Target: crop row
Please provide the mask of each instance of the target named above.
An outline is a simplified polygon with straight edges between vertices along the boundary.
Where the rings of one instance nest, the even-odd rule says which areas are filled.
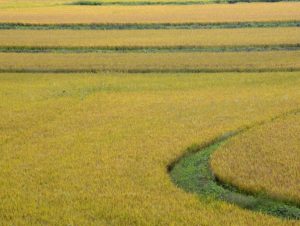
[[[52,24],[69,23],[73,24],[84,23],[119,24],[138,23],[142,24],[153,23],[215,23],[234,22],[291,21],[300,20],[299,8],[300,2],[280,2],[271,4],[267,3],[239,4],[217,4],[197,5],[175,6],[177,5],[163,6],[159,5],[153,6],[69,6],[45,7],[27,8],[13,8],[1,9],[0,16],[0,23],[21,23],[44,24]]]
[[[275,45],[296,44],[300,43],[300,28],[272,28],[226,29],[181,30],[95,30],[0,30],[0,46],[41,47],[57,47],[61,46],[68,47],[90,47],[94,46],[107,47],[120,47],[124,46],[133,47],[154,47],[191,46],[197,47],[222,46],[235,46]]]
[[[255,212],[247,211],[224,202],[188,194],[173,184],[165,167],[176,158],[181,156],[186,148],[195,143],[202,145],[227,131],[232,131],[254,122],[264,120],[291,110],[300,105],[300,72],[285,73],[167,74],[92,74],[1,74],[0,79],[0,167],[0,221],[2,225],[112,225],[137,225],[141,226],[158,225],[252,225],[295,226],[300,222],[284,220]]]
[[[181,0],[121,0],[123,1],[117,0],[51,0],[45,0],[41,1],[35,0],[0,0],[0,8],[17,8],[15,7],[22,8],[34,7],[51,6],[56,6],[65,4],[68,5],[96,6],[113,5],[133,6],[138,5],[192,5],[199,4],[226,3],[249,2],[269,2],[292,1],[299,1],[297,0],[185,0],[187,1]]]
[[[300,155],[299,143],[300,125],[300,117],[299,112],[284,119],[277,120],[249,131],[232,139],[222,147],[218,151],[214,153],[211,164],[214,172],[218,178],[226,183],[233,184],[246,191],[257,193],[265,193],[275,198],[300,205],[299,183]]]
[[[300,69],[300,51],[281,51],[267,52],[231,52],[217,53],[185,52],[163,53],[82,53],[78,54],[66,53],[45,53],[41,54],[29,53],[0,53],[0,70],[3,71],[60,71],[70,72],[83,71],[110,71],[133,72],[149,72],[153,71],[162,72],[197,72],[206,71],[210,72],[225,71],[292,71]]]

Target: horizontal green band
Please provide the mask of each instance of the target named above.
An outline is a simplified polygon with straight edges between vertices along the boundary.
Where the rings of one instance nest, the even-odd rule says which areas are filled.
[[[300,21],[273,21],[271,22],[237,22],[215,23],[149,23],[143,24],[143,23],[109,24],[98,24],[94,23],[88,24],[41,24],[19,23],[0,23],[0,30],[9,29],[18,30],[16,29],[25,30],[87,30],[132,30],[155,29],[222,29],[245,28],[259,28],[282,27],[300,27]]]

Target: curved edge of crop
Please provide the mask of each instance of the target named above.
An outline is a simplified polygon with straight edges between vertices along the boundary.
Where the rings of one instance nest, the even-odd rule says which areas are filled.
[[[168,167],[168,169],[172,182],[187,192],[195,193],[202,197],[207,197],[227,202],[252,211],[262,212],[262,213],[290,220],[300,220],[300,207],[292,203],[285,201],[275,199],[265,194],[257,194],[242,190],[234,185],[225,183],[215,176],[210,166],[211,154],[218,150],[220,146],[226,142],[232,137],[245,132],[250,129],[273,121],[280,118],[284,118],[289,115],[299,113],[300,109],[296,109],[274,117],[269,120],[262,121],[235,131],[228,132],[202,145],[194,145],[188,148],[182,156],[171,163]]]

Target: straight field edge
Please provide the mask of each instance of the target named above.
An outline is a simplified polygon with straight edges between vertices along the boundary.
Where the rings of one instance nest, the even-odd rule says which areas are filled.
[[[131,52],[250,52],[273,51],[295,51],[300,50],[300,43],[295,44],[289,44],[267,45],[252,45],[230,46],[90,46],[80,46],[76,47],[70,46],[0,46],[0,52],[9,53],[88,53],[97,52],[101,53],[114,52],[120,52],[124,53]]]
[[[227,4],[242,3],[263,2],[297,2],[300,0],[219,0],[199,1],[195,0],[193,1],[107,1],[109,2],[103,1],[76,1],[69,3],[66,4],[68,5],[72,5],[93,6],[107,6],[111,5],[128,6],[149,5],[193,5],[214,4],[222,4],[229,3]]]
[[[259,22],[230,22],[208,23],[92,23],[80,24],[76,23],[72,24],[49,24],[27,23],[0,23],[0,30],[132,30],[161,29],[223,29],[246,28],[261,28],[284,27],[300,27],[300,21],[281,21]]]
[[[255,72],[259,73],[268,72],[296,72],[300,71],[300,68],[296,67],[278,68],[232,68],[228,69],[206,68],[182,69],[160,69],[156,68],[148,69],[104,69],[106,68],[100,69],[92,69],[94,68],[86,69],[50,69],[28,68],[21,68],[17,69],[9,68],[3,68],[2,69],[0,65],[0,73],[103,73],[134,73],[132,74],[139,73],[143,74],[158,73],[214,73],[227,72],[238,73],[242,72],[245,73],[250,72],[248,73]]]

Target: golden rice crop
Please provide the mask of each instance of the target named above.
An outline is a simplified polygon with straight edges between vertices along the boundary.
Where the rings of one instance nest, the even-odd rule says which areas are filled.
[[[74,53],[70,54],[60,53],[45,53],[41,54],[31,53],[0,53],[0,70],[5,71],[5,70],[18,71],[26,70],[57,71],[81,71],[92,71],[96,70],[103,71],[149,71],[153,70],[158,71],[173,71],[177,70],[188,71],[206,70],[213,71],[238,71],[242,70],[246,71],[257,70],[298,70],[300,67],[300,51],[272,51],[270,52],[236,52],[214,53],[185,52],[163,53],[84,53],[80,54]]]
[[[43,1],[37,0],[0,0],[0,9],[13,8],[23,8],[40,7],[51,6],[64,4],[69,2],[71,1],[65,0],[52,0],[54,1],[48,0],[41,0]]]
[[[0,12],[0,23],[29,23],[40,24],[47,23],[51,24],[68,23],[174,23],[197,22],[207,23],[208,22],[220,22],[265,21],[281,21],[300,20],[299,8],[300,2],[280,2],[278,3],[262,3],[240,4],[218,4],[196,5],[177,5],[131,6],[67,6],[47,7],[2,9]]]
[[[205,143],[225,132],[272,117],[300,106],[300,72],[292,73],[230,73],[208,74],[134,74],[0,74],[0,225],[167,225],[298,225],[297,221],[288,221],[254,212],[244,210],[224,202],[208,200],[181,190],[172,183],[166,169],[167,165],[182,154],[193,143]]]
[[[74,0],[27,0],[0,0],[0,8],[21,8],[32,7],[51,6],[55,6],[65,4],[71,4],[75,2],[106,2],[104,3],[113,2],[118,2],[115,0],[82,0],[78,1]],[[181,0],[147,0],[146,2],[184,2]],[[123,0],[120,2],[145,2],[144,0]],[[197,1],[199,0],[189,0],[189,2],[209,2],[212,0],[203,0]]]
[[[232,139],[218,151],[214,153],[211,163],[213,170],[218,177],[225,182],[233,184],[245,190],[253,192],[261,192],[266,193],[275,198],[294,202],[300,204],[300,198],[299,188],[300,182],[300,141],[299,137],[300,133],[300,114],[298,113],[262,126],[260,126]],[[287,94],[286,98],[289,98]]]
[[[185,30],[0,30],[0,46],[88,46],[216,46],[239,45],[263,45],[286,44],[296,44],[300,43],[300,28],[252,28],[248,29],[244,28],[242,29],[215,29]]]

